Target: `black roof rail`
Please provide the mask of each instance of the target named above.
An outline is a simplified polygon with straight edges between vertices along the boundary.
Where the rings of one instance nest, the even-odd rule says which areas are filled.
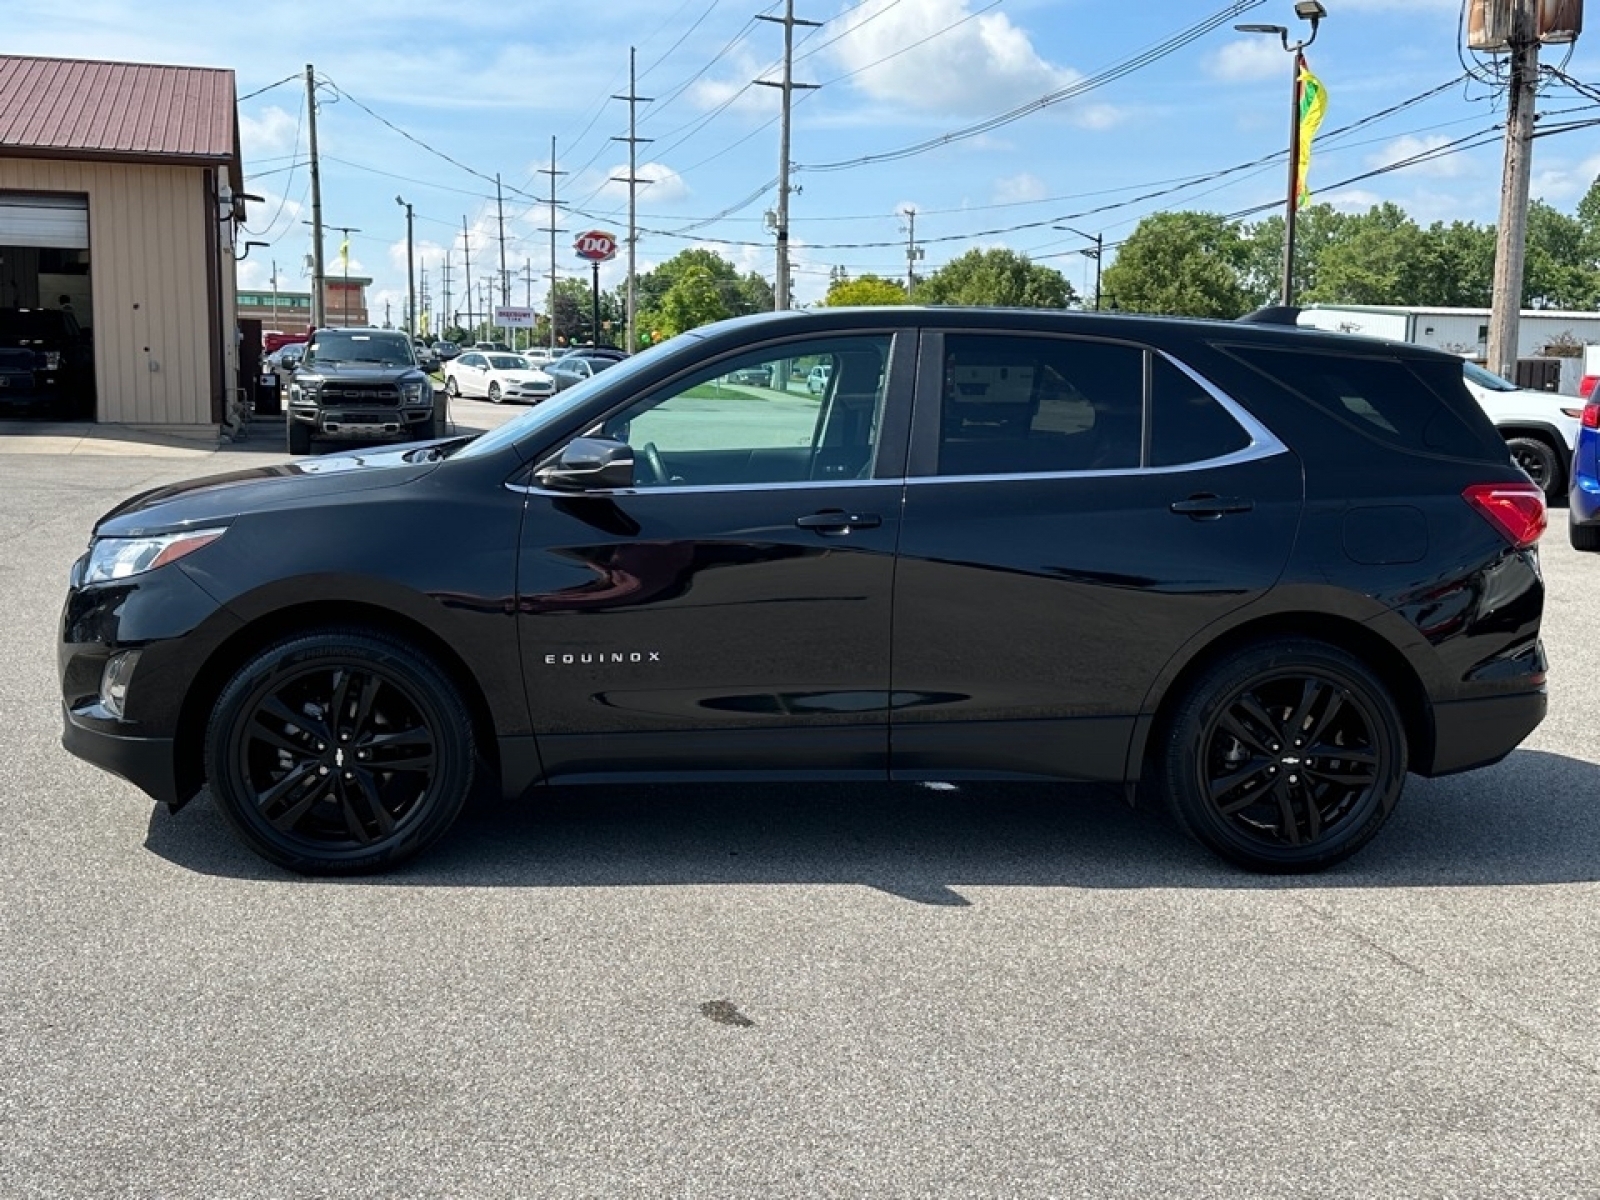
[[[1298,306],[1275,305],[1267,305],[1236,319],[1240,323],[1296,326],[1298,316],[1302,310]]]

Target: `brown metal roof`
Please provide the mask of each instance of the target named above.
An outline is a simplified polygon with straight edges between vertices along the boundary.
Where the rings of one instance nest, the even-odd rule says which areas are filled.
[[[237,155],[234,74],[231,70],[0,55],[0,155],[35,153],[49,157],[145,159],[177,159],[222,163],[234,162]]]

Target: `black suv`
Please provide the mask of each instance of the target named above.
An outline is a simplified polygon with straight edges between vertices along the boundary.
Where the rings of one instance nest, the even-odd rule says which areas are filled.
[[[81,415],[92,403],[93,365],[88,338],[70,311],[44,308],[0,308],[0,408],[40,412],[60,419]]]
[[[1459,359],[1424,349],[1273,326],[1044,312],[905,308],[771,314],[721,323],[625,361],[486,435],[240,472],[141,494],[104,516],[72,574],[59,645],[66,746],[177,809],[205,784],[242,839],[271,861],[311,874],[371,871],[402,861],[445,833],[477,780],[519,798],[546,781],[777,779],[1101,781],[1165,805],[1190,834],[1232,862],[1267,872],[1319,869],[1356,851],[1383,825],[1409,773],[1445,775],[1502,759],[1541,721],[1546,705],[1538,540],[1544,502],[1464,387]],[[787,385],[758,391],[726,382],[752,371]],[[818,395],[803,384],[816,366],[828,368]]]
[[[436,404],[433,383],[416,358],[410,339],[402,332],[372,328],[323,328],[314,332],[291,379],[286,410],[288,452],[292,454],[309,454],[314,438],[368,441],[384,439],[405,441],[442,437],[446,431],[443,404]]]

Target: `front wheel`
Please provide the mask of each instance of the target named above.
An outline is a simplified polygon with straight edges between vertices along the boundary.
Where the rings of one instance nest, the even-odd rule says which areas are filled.
[[[459,693],[447,676],[413,646],[392,637],[352,630],[328,630],[282,640],[260,652],[236,672],[217,701],[206,732],[205,765],[211,791],[227,821],[254,851],[276,864],[307,875],[346,875],[386,870],[418,854],[444,834],[460,812],[473,782],[474,748],[471,719]]]
[[[498,404],[502,403],[502,393],[500,385],[497,381],[491,381],[488,386],[487,397],[491,403]]]
[[[1283,638],[1245,646],[1210,667],[1181,698],[1157,750],[1156,780],[1178,825],[1221,857],[1246,869],[1274,874],[1324,869],[1354,854],[1378,832],[1401,794],[1407,767],[1407,745],[1399,712],[1385,685],[1357,658],[1334,646],[1306,639]]]

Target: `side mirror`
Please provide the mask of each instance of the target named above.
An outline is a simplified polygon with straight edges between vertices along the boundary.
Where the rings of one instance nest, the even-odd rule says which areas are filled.
[[[634,480],[634,456],[631,445],[605,438],[581,437],[575,439],[564,448],[555,462],[540,469],[534,477],[541,486],[564,490],[617,489],[632,487]]]

